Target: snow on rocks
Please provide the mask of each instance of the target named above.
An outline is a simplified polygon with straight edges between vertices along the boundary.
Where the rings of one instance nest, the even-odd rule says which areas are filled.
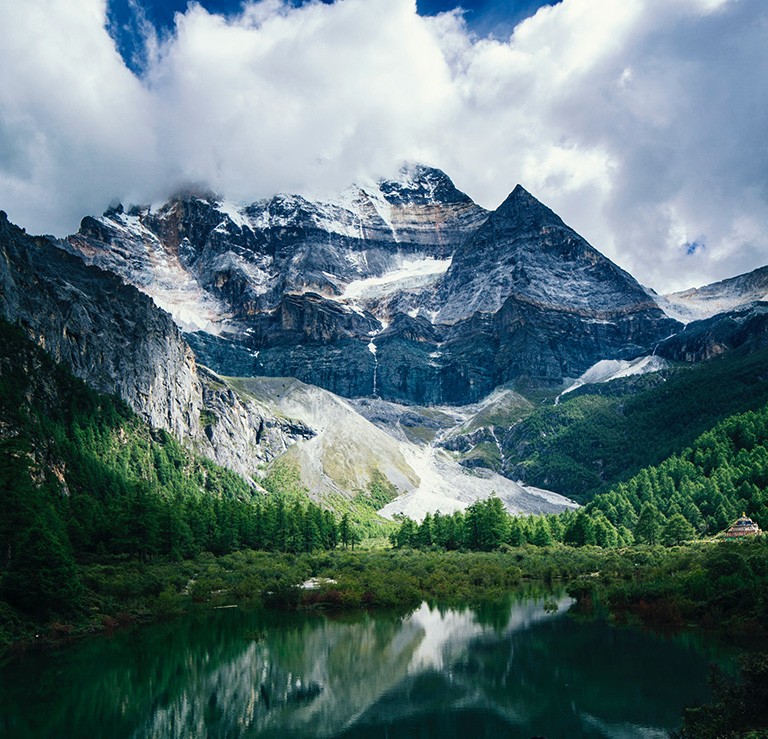
[[[588,369],[558,396],[558,400],[564,395],[588,384],[603,383],[616,379],[658,371],[668,366],[668,361],[660,357],[649,355],[630,360],[601,360]]]
[[[398,291],[424,287],[437,281],[449,269],[452,260],[450,258],[442,260],[427,257],[418,259],[403,259],[395,269],[383,275],[357,280],[348,284],[339,299],[351,301],[381,297]]]

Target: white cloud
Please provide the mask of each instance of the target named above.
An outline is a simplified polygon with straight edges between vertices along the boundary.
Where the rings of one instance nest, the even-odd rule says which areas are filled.
[[[106,30],[103,0],[0,0],[0,206],[29,230],[63,233],[75,230],[80,216],[102,210],[115,196],[133,202],[154,201],[187,181],[206,183],[233,199],[250,200],[280,191],[336,189],[363,175],[385,173],[406,157],[442,166],[475,200],[494,208],[519,181],[604,252],[656,289],[678,288],[727,276],[768,262],[768,149],[764,141],[768,123],[768,9],[761,0],[566,0],[522,22],[507,41],[473,37],[457,13],[421,19],[412,0],[338,0],[335,4],[311,3],[297,9],[273,0],[249,4],[238,18],[223,19],[194,4],[178,18],[174,36],[164,40],[151,35],[145,75],[139,80],[124,66]],[[689,257],[683,244],[695,241],[705,245]]]
[[[100,204],[115,194],[142,193],[152,186],[152,177],[146,177],[142,162],[155,160],[155,135],[151,119],[150,96],[137,79],[126,69],[104,29],[104,3],[97,0],[80,0],[76,3],[36,0],[22,3],[2,0],[0,37],[0,202],[13,218],[34,229],[58,230],[73,225],[75,208]]]

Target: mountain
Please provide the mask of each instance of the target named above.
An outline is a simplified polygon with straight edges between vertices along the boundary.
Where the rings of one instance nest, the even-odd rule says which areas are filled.
[[[768,265],[747,273],[701,287],[660,296],[653,294],[660,307],[670,316],[684,323],[709,319],[719,314],[728,313],[761,302],[768,302]]]
[[[666,317],[633,278],[599,253],[549,209],[518,185],[506,200],[457,252],[441,286],[439,320],[453,322],[452,332],[463,339],[462,343],[476,350],[484,346],[493,348],[475,363],[479,370],[492,371],[490,387],[527,377],[537,384],[559,385],[566,377],[576,378],[601,359],[632,359],[649,352],[655,342],[677,329],[678,324]],[[473,336],[484,333],[484,341]]]
[[[151,299],[111,274],[86,264],[67,253],[49,238],[28,236],[23,230],[9,223],[6,214],[0,211],[0,318],[21,325],[26,336],[98,391],[119,396],[155,428],[164,429],[208,457],[244,474],[252,474],[259,464],[272,459],[297,440],[311,436],[311,431],[302,424],[268,415],[258,403],[241,401],[224,383],[209,372],[199,369],[193,354],[169,314],[157,308]]]
[[[84,217],[79,232],[65,240],[32,238],[4,221],[0,242],[0,316],[21,323],[28,335],[98,390],[119,395],[154,426],[168,430],[192,448],[245,475],[259,474],[281,454],[299,470],[314,499],[329,505],[339,502],[419,517],[429,510],[453,511],[496,491],[510,511],[537,512],[567,507],[570,502],[519,480],[587,498],[627,460],[611,446],[603,456],[565,450],[575,408],[610,405],[597,413],[608,431],[621,426],[626,402],[670,377],[674,361],[697,362],[736,348],[752,352],[766,345],[768,312],[761,299],[768,269],[676,296],[656,296],[606,258],[519,185],[493,213],[478,206],[440,170],[409,164],[393,179],[354,185],[335,197],[281,195],[249,205],[236,205],[204,191],[181,193],[162,205],[111,209],[99,218]],[[695,302],[733,310],[684,325],[664,313]],[[549,430],[546,444],[537,437],[543,425]],[[660,457],[639,454],[644,464]]]
[[[438,449],[424,449],[418,441],[393,438],[331,392],[290,379],[268,378],[225,379],[198,363],[170,315],[156,306],[149,297],[112,274],[85,264],[47,237],[31,237],[0,217],[0,317],[19,325],[27,337],[96,390],[120,397],[156,429],[166,429],[189,448],[249,477],[295,446],[284,460],[297,465],[314,499],[328,506],[345,508],[360,493],[370,515],[388,502],[387,516],[406,509],[417,519],[426,511],[425,498],[445,511],[459,509],[496,491],[511,512],[556,512],[573,504],[563,497],[527,488],[488,471],[472,474]],[[0,367],[0,379],[12,381]]]
[[[758,302],[744,305],[724,313],[717,314],[709,318],[692,322],[686,325],[684,330],[669,337],[658,344],[655,352],[661,357],[690,363],[708,360],[736,350],[746,353],[768,347],[768,302]]]
[[[519,185],[499,208],[490,214],[455,187],[443,171],[419,165],[406,165],[396,179],[353,186],[331,200],[284,194],[242,207],[207,193],[185,193],[158,207],[113,208],[99,218],[84,218],[79,231],[61,246],[133,284],[171,313],[200,360],[221,374],[233,376],[291,376],[349,398],[375,396],[401,403],[461,405],[478,401],[500,384],[559,385],[565,377],[577,377],[600,359],[634,359],[677,328],[633,278],[596,251]]]
[[[666,314],[684,323],[684,329],[675,333],[659,343],[655,350],[658,355],[669,359],[690,362],[704,361],[733,350],[754,351],[768,346],[768,265],[741,275],[698,288],[665,295],[649,292]]]

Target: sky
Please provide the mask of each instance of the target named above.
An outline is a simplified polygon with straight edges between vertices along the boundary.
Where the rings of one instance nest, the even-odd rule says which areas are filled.
[[[405,159],[440,167],[479,204],[494,209],[519,182],[600,250],[646,285],[665,292],[721,279],[768,264],[768,8],[766,0],[563,0],[559,2],[478,0],[458,6],[448,0],[201,0],[0,0],[0,208],[27,231],[61,236],[75,231],[83,215],[100,213],[113,202],[153,204],[192,184],[207,187],[236,202],[248,202],[280,192],[332,193],[359,179],[391,175]]]

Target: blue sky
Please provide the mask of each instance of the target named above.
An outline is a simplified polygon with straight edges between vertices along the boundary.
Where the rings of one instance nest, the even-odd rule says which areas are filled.
[[[85,214],[100,214],[115,198],[126,204],[159,203],[184,186],[203,185],[234,202],[250,202],[283,191],[330,197],[354,182],[395,173],[403,159],[440,167],[478,204],[495,209],[519,182],[610,258],[652,288],[668,292],[721,279],[768,264],[768,2],[762,0],[566,0],[542,6],[538,0],[477,0],[463,3],[464,16],[441,12],[454,9],[451,0],[338,0],[328,3],[275,0],[205,0],[194,6],[183,0],[70,0],[0,0],[0,208],[32,233],[72,234]]]
[[[483,29],[502,24],[512,27],[523,18],[533,14],[538,8],[547,3],[542,0],[469,0],[459,3],[448,0],[418,0],[417,7],[421,15],[433,15],[461,6],[467,13],[467,17],[471,24],[476,24]],[[175,12],[184,12],[188,4],[187,0],[140,0],[149,18],[160,28],[170,28]],[[199,3],[212,13],[230,14],[238,13],[242,5],[242,0],[203,0]],[[110,13],[122,22],[127,22],[130,18],[129,0],[109,0]],[[301,0],[294,0],[294,5],[303,4]],[[331,0],[323,0],[326,4],[330,4]],[[555,4],[555,0],[551,0],[549,4]]]

